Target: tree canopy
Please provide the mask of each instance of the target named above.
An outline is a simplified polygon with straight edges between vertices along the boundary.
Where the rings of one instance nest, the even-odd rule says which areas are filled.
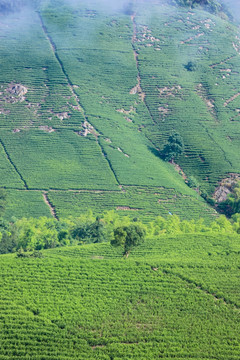
[[[122,246],[124,249],[124,255],[128,256],[133,247],[137,246],[144,242],[145,235],[146,233],[144,228],[139,224],[132,224],[128,226],[123,226],[119,227],[114,230],[114,239],[110,243],[114,246]]]
[[[177,132],[173,132],[169,137],[163,149],[160,154],[163,160],[168,161],[175,159],[176,159],[183,153],[184,149],[184,145],[183,140],[179,133]]]
[[[108,211],[101,215],[101,217],[96,217],[90,212],[81,215],[77,218],[71,218],[57,220],[52,218],[43,217],[37,218],[23,218],[18,220],[12,218],[10,222],[0,218],[0,254],[12,252],[20,251],[19,257],[23,257],[21,253],[41,250],[69,245],[81,245],[89,243],[110,242],[112,246],[123,248],[123,254],[127,257],[133,248],[143,243],[146,238],[160,237],[164,235],[169,235],[193,233],[240,233],[240,214],[234,215],[231,220],[222,215],[210,224],[205,224],[203,219],[193,220],[181,220],[178,216],[174,214],[165,218],[159,216],[147,224],[143,224],[141,221],[125,216],[121,216],[117,213],[113,211]]]

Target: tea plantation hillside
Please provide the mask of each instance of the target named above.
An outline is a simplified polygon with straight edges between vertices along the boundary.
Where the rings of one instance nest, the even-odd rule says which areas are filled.
[[[212,194],[217,183],[231,173],[239,173],[239,91],[238,87],[240,42],[237,27],[226,20],[199,9],[191,10],[149,2],[135,2],[131,6],[122,1],[117,6],[97,1],[74,3],[52,0],[48,2],[40,2],[37,8],[23,8],[20,12],[0,14],[1,53],[0,96],[0,163],[1,173],[0,186],[6,188],[8,201],[6,217],[45,216],[65,217],[91,208],[96,212],[114,208],[122,213],[149,219],[158,214],[165,216],[170,212],[185,218],[212,217],[215,213],[198,194],[186,185],[184,178],[195,176],[202,192]],[[177,160],[182,169],[178,168],[183,177],[175,170],[174,165],[161,160],[159,152],[173,130],[177,130],[183,139],[185,146],[184,154]]]
[[[58,360],[89,359],[178,359],[199,359],[238,360],[240,353],[239,313],[240,305],[239,280],[239,258],[240,248],[239,235],[209,234],[187,234],[175,236],[163,236],[149,240],[134,250],[127,259],[122,257],[122,252],[106,243],[67,247],[43,251],[44,258],[19,258],[14,254],[0,256],[1,287],[0,298],[1,307],[0,326],[0,359],[8,360],[17,359],[40,359]]]
[[[187,175],[194,175],[208,191],[213,191],[216,182],[230,172],[239,172],[239,136],[240,132],[239,117],[239,30],[226,21],[203,11],[177,11],[165,6],[148,9],[147,5],[141,8],[134,19],[135,32],[134,47],[138,55],[139,72],[142,80],[142,89],[146,96],[145,102],[151,114],[154,125],[150,124],[146,126],[146,132],[156,146],[162,148],[162,143],[172,129],[177,129],[184,139],[185,147],[185,155],[178,160]],[[155,16],[151,15],[154,11]]]

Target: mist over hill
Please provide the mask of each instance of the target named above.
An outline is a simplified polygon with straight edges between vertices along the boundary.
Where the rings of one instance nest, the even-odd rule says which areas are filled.
[[[26,6],[28,2],[8,3],[10,9],[25,4],[21,12],[1,16],[1,46],[2,62],[0,106],[0,135],[2,152],[0,161],[5,172],[0,185],[7,189],[9,201],[9,215],[17,202],[14,214],[28,214],[27,204],[30,200],[35,214],[65,216],[79,210],[113,208],[123,213],[141,214],[146,218],[160,212],[164,215],[174,212],[183,216],[212,216],[215,212],[205,201],[215,204],[214,193],[220,182],[229,177],[236,179],[239,172],[239,103],[238,82],[240,42],[237,27],[226,19],[207,12],[201,7],[190,8],[173,6],[161,1],[110,2],[106,0],[94,1],[51,0],[37,3],[37,8]],[[173,130],[177,131],[183,140],[185,152],[171,163],[162,160],[160,154]]]

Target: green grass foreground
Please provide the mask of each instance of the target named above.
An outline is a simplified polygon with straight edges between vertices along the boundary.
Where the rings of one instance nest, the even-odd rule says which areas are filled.
[[[108,243],[83,245],[44,250],[44,258],[19,258],[14,254],[0,256],[1,287],[0,298],[1,313],[0,320],[0,360],[25,359],[43,360],[102,359],[139,359],[143,360],[158,359],[199,359],[238,360],[240,353],[239,310],[240,306],[239,277],[240,237],[236,234],[206,234],[195,234],[164,235],[147,240],[144,244],[133,250],[128,259],[123,258],[121,249],[114,248]]]

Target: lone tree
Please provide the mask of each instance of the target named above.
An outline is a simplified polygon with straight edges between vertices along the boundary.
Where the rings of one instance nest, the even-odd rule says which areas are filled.
[[[184,66],[187,71],[195,71],[196,69],[197,68],[195,63],[191,61],[190,61],[185,65]]]
[[[137,246],[144,242],[146,232],[145,231],[140,225],[136,224],[130,224],[132,225],[125,226],[121,226],[115,229],[114,232],[114,238],[111,242],[111,245],[116,247],[121,246],[124,250],[123,255],[127,256],[128,258],[129,254],[133,247]]]
[[[170,161],[174,159],[176,159],[183,153],[184,149],[184,145],[183,140],[179,133],[178,132],[174,132],[174,133],[170,135],[168,139],[166,144],[165,144],[163,149],[160,154],[161,158],[166,161]]]

